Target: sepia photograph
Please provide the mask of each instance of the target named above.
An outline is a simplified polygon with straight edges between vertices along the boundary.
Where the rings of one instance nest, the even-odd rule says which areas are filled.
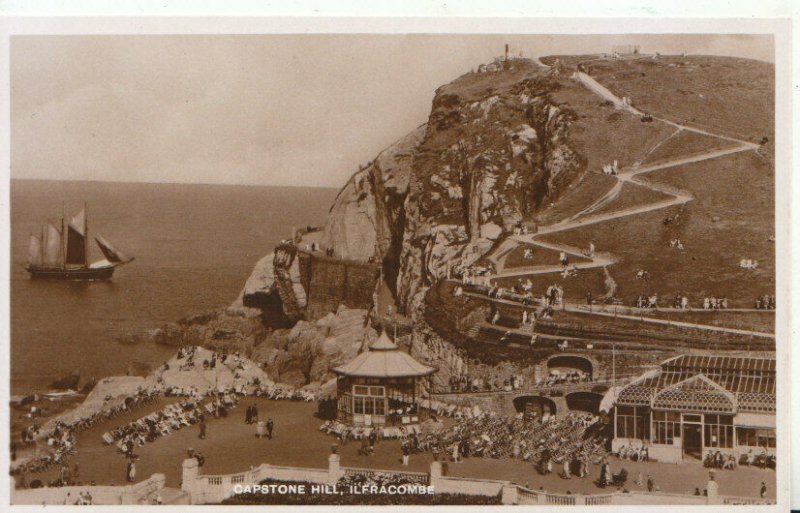
[[[781,430],[778,395],[789,339],[779,340],[782,300],[776,244],[789,233],[776,228],[776,154],[776,36],[766,32],[653,33],[547,32],[360,33],[356,30],[337,33],[16,33],[8,36],[10,165],[9,208],[8,474],[11,505],[318,505],[761,506],[778,504],[789,468],[789,440]]]

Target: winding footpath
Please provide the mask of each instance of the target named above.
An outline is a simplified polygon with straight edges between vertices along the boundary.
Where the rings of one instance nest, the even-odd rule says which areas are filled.
[[[565,270],[561,265],[546,265],[505,269],[505,262],[509,254],[521,244],[540,247],[578,257],[584,260],[569,266],[579,269],[588,269],[606,267],[618,262],[612,254],[597,252],[590,256],[585,250],[564,244],[541,241],[540,237],[630,216],[637,215],[688,203],[695,198],[690,192],[640,179],[640,175],[660,170],[672,168],[723,157],[742,152],[759,150],[759,145],[698,129],[653,116],[653,119],[675,127],[677,131],[651,149],[650,153],[665,141],[683,131],[693,132],[733,143],[729,147],[711,150],[694,155],[658,162],[647,166],[635,165],[625,168],[614,177],[618,180],[609,191],[593,203],[576,214],[560,222],[540,227],[536,233],[510,236],[487,258],[493,262],[498,272],[492,277],[503,278],[548,274]],[[618,197],[625,183],[636,184],[668,197],[664,200],[604,213],[597,213]],[[611,101],[617,108],[638,117],[645,114],[624,102],[604,86],[585,73],[577,72],[572,75],[590,90],[605,100]],[[680,322],[634,316],[617,316],[639,321],[761,337],[773,338],[775,334],[685,322]],[[597,311],[591,312],[577,306],[568,304],[565,309],[592,315],[615,315]]]

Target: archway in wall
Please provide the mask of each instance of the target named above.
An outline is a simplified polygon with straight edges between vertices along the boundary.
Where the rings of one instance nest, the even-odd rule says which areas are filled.
[[[556,405],[554,401],[546,397],[534,395],[527,395],[514,398],[513,403],[516,411],[526,414],[536,414],[540,417],[548,413],[551,415],[556,415]]]
[[[602,394],[590,392],[575,392],[568,394],[565,397],[568,409],[571,411],[576,411],[587,412],[595,414],[599,414],[599,407],[603,398]]]
[[[576,372],[587,376],[591,380],[593,377],[593,366],[591,361],[587,358],[576,355],[557,355],[550,358],[547,363],[547,368],[550,373],[556,373],[565,375]]]

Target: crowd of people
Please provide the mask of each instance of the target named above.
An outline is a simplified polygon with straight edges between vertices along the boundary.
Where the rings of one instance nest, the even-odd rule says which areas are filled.
[[[755,308],[758,309],[773,310],[776,308],[775,295],[765,295],[757,298],[755,302]]]
[[[646,444],[643,441],[638,444],[623,445],[617,450],[617,455],[621,460],[642,461],[649,461],[649,451]]]
[[[745,258],[741,259],[739,263],[739,267],[746,269],[754,270],[758,268],[758,261],[751,259],[743,259]]]
[[[237,395],[252,395],[276,400],[313,401],[318,397],[313,391],[266,383],[261,383],[256,380],[219,390],[215,389],[202,393],[193,386],[179,386],[165,384],[163,374],[158,376],[155,386],[148,388],[139,387],[136,392],[122,398],[106,395],[103,407],[99,410],[70,421],[51,422],[45,429],[34,416],[32,423],[20,431],[19,442],[13,441],[15,460],[17,447],[24,448],[42,447],[34,455],[17,461],[12,467],[12,474],[21,476],[45,472],[54,467],[67,467],[67,457],[76,453],[75,434],[99,423],[108,421],[151,404],[161,396],[188,398],[172,406],[105,433],[103,437],[107,444],[117,443],[122,452],[129,455],[128,476],[135,475],[135,459],[133,448],[186,425],[200,423],[202,434],[205,416],[222,416],[237,402]],[[235,373],[245,371],[245,361],[238,353],[204,352],[211,355],[201,361],[196,357],[198,353],[196,346],[186,346],[178,350],[176,364],[180,371],[190,371],[199,366],[206,370],[214,369],[221,364],[225,365]],[[69,485],[68,480],[62,479],[50,483],[54,485]],[[161,368],[162,373],[170,369],[169,363],[165,363]],[[206,397],[211,400],[200,409],[200,404]]]
[[[55,421],[53,427],[47,432],[35,422],[21,431],[20,437],[24,446],[31,446],[38,440],[45,441],[47,447],[44,453],[25,461],[13,468],[12,474],[22,475],[26,473],[38,473],[46,471],[55,466],[64,466],[66,458],[70,455],[75,454],[75,435],[79,432],[89,428],[100,422],[104,422],[152,403],[160,394],[156,391],[147,391],[139,389],[135,394],[126,398],[118,404],[111,405],[95,414],[82,417],[72,422]],[[107,401],[113,398],[106,396]]]
[[[107,444],[116,444],[120,452],[126,455],[133,455],[135,445],[140,447],[170,433],[195,424],[201,423],[201,436],[205,430],[202,425],[205,421],[207,415],[218,417],[227,416],[227,410],[235,406],[238,400],[235,394],[213,395],[210,402],[204,404],[193,398],[170,404],[158,411],[102,434],[103,441]]]
[[[641,295],[637,296],[636,307],[642,309],[654,309],[658,308],[658,298],[657,294],[651,294],[649,295]]]
[[[466,374],[460,375],[452,375],[449,379],[450,392],[471,392],[494,391],[500,390],[509,391],[516,390],[522,388],[524,384],[524,378],[515,374],[513,374],[508,378],[502,380],[496,377],[493,379],[480,376],[471,377]]]
[[[564,477],[569,479],[576,467],[582,466],[584,470],[575,472],[579,475],[588,475],[588,465],[592,462],[598,462],[607,455],[606,446],[607,440],[598,416],[587,413],[570,413],[559,418],[546,413],[542,416],[520,414],[513,418],[486,414],[463,420],[448,428],[419,436],[419,450],[439,455],[455,463],[460,462],[462,458],[476,457],[497,458],[516,458],[533,463],[540,472],[547,473],[553,471],[553,464],[562,464]]]
[[[738,464],[746,466],[755,466],[764,469],[768,468],[775,469],[776,467],[776,456],[773,454],[769,454],[764,448],[760,454],[753,453],[752,449],[747,452],[749,453],[741,454],[740,456]]]
[[[708,468],[725,469],[735,469],[737,465],[736,457],[731,453],[724,453],[719,450],[707,453],[703,461],[704,466]]]
[[[728,301],[727,297],[718,298],[714,297],[704,297],[701,304],[702,305],[702,309],[707,310],[728,309]]]

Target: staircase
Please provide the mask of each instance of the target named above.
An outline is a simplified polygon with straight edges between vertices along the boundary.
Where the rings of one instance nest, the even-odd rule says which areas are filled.
[[[294,252],[282,247],[275,249],[275,255],[273,261],[273,268],[274,282],[283,307],[284,312],[289,320],[293,323],[303,318],[303,310],[301,309],[293,288],[293,284],[289,270],[295,256],[296,250]]]

